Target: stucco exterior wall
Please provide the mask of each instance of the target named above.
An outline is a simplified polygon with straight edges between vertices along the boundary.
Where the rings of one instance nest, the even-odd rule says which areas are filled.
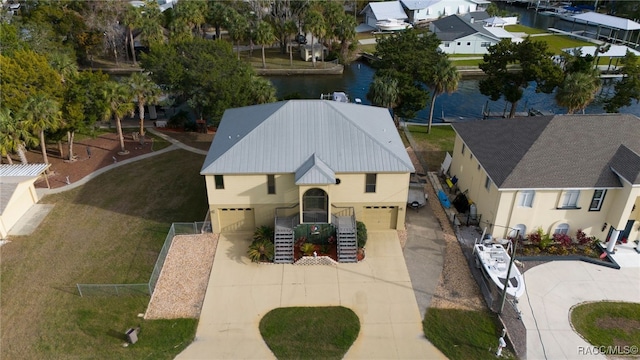
[[[254,175],[224,175],[224,189],[216,189],[214,176],[209,175],[205,176],[208,201],[211,211],[211,217],[214,229],[221,229],[218,222],[217,210],[223,208],[253,208],[255,216],[255,226],[267,225],[272,226],[274,221],[275,208],[286,207],[296,204],[302,204],[302,197],[307,190],[314,188],[320,188],[328,194],[330,212],[335,210],[331,205],[342,207],[353,206],[358,220],[362,218],[362,211],[365,206],[398,206],[397,229],[404,229],[404,223],[408,193],[409,173],[397,174],[382,174],[378,173],[376,181],[376,193],[365,193],[365,174],[336,174],[336,178],[340,179],[340,184],[322,185],[295,185],[295,174],[275,174],[276,194],[267,194],[267,175],[262,174]]]
[[[38,202],[38,197],[33,184],[35,180],[36,179],[25,181],[18,184],[5,209],[1,215],[2,217],[2,224],[0,227],[0,238],[6,238],[10,230],[31,207]]]

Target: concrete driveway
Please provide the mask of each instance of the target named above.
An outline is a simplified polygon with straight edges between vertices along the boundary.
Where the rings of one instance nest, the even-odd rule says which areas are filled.
[[[571,307],[583,302],[608,300],[615,301],[640,302],[640,267],[629,267],[618,270],[579,261],[554,261],[537,266],[525,272],[526,294],[520,298],[519,306],[527,332],[527,359],[567,359],[606,358],[602,355],[589,355],[588,348],[594,348],[578,335],[572,328],[569,320]]]
[[[260,319],[273,308],[296,306],[344,306],[353,310],[360,319],[361,327],[359,336],[346,355],[345,359],[445,359],[443,354],[427,341],[422,330],[421,318],[396,231],[370,231],[367,245],[366,260],[356,264],[318,265],[309,266],[251,263],[245,255],[250,242],[251,234],[222,235],[220,238],[198,327],[195,341],[176,358],[181,359],[264,359],[275,358],[262,339],[258,327]]]

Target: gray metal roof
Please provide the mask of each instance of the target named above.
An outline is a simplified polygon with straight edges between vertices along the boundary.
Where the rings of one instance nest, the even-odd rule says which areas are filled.
[[[335,174],[328,165],[318,158],[315,152],[309,159],[299,167],[295,174],[295,185],[302,185],[335,184],[336,180]]]
[[[620,180],[611,169],[612,164],[621,169],[636,169],[638,158],[617,152],[621,144],[626,146],[631,152],[640,153],[640,118],[629,114],[601,114],[597,115],[560,115],[459,123],[452,126],[498,187],[503,189],[518,188],[534,189],[539,188],[601,188],[621,186]],[[639,185],[640,181],[633,171],[629,172],[618,172],[632,183]]]
[[[313,155],[334,173],[395,172],[413,172],[414,168],[387,109],[378,107],[325,100],[290,100],[281,102],[229,109],[224,114],[201,171],[201,175],[224,174],[261,174],[296,173]],[[317,171],[325,171],[319,161],[313,160]]]
[[[593,12],[584,13],[572,16],[572,18],[603,26],[610,28],[618,29],[623,30],[636,30],[640,29],[640,23],[638,23],[629,19],[614,16],[610,15]]]
[[[382,2],[370,2],[361,13],[365,12],[368,7],[371,10],[375,17],[378,21],[382,20],[393,19],[407,19],[408,17],[404,11],[400,1],[386,1]]]

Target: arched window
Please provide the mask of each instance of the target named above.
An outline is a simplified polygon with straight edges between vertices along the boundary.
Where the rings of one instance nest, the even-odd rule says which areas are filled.
[[[554,232],[554,234],[560,234],[567,235],[569,231],[569,225],[566,223],[560,223],[556,228]]]
[[[303,196],[303,222],[307,223],[311,222],[326,223],[328,222],[328,195],[323,189],[314,188],[306,191]]]
[[[517,237],[522,239],[526,237],[526,226],[523,224],[518,224],[513,227],[513,228],[509,233],[509,237],[511,238],[515,238],[517,234]]]

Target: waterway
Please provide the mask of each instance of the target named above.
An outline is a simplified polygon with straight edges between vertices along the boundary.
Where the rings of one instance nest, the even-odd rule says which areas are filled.
[[[360,98],[363,104],[371,104],[366,96],[370,84],[376,71],[365,62],[355,62],[345,67],[344,75],[327,75],[317,76],[309,75],[269,77],[276,88],[278,98],[294,95],[301,98],[314,99],[321,95],[337,91],[345,91],[354,102],[355,98]],[[474,120],[482,118],[482,110],[486,105],[491,112],[509,112],[508,104],[501,99],[497,101],[490,101],[488,97],[481,94],[478,88],[479,79],[462,79],[459,84],[458,90],[451,94],[441,94],[436,100],[434,108],[434,118],[439,121],[444,118],[460,121]],[[525,91],[516,111],[523,112],[534,109],[547,113],[560,114],[566,114],[566,108],[559,107],[555,102],[554,94],[536,93],[534,83],[525,90]],[[565,30],[571,30],[572,23],[554,17],[541,15],[530,9],[508,6],[507,11],[518,13],[521,24],[542,29],[553,27]],[[599,93],[597,99],[584,110],[586,114],[604,113],[603,104],[603,99],[613,94],[613,85],[614,81],[608,80]],[[429,100],[424,109],[418,112],[414,121],[419,122],[426,122],[428,118],[430,101]],[[630,113],[640,116],[640,104],[634,103],[632,106],[621,108],[619,112]]]

